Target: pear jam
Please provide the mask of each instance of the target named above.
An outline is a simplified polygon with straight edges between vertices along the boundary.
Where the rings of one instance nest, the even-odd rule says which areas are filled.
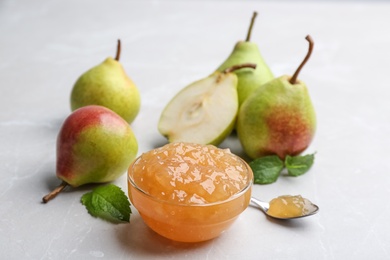
[[[248,177],[244,163],[231,155],[228,150],[219,149],[213,146],[202,146],[194,144],[173,143],[161,148],[153,150],[151,152],[143,154],[140,158],[134,165],[134,179],[138,187],[150,195],[158,199],[175,203],[194,204],[203,204],[216,202],[225,200],[242,190],[248,183]]]
[[[129,196],[146,224],[159,234],[176,241],[194,242],[207,240],[217,236],[228,227],[249,204],[253,179],[253,173],[245,162],[227,149],[220,149],[214,146],[179,142],[169,144],[142,154],[129,169]]]
[[[299,195],[292,196],[290,195],[284,195],[276,198],[270,201],[270,205],[269,209],[267,213],[272,216],[280,218],[286,218],[297,217],[305,215],[309,212],[311,204],[308,200]]]

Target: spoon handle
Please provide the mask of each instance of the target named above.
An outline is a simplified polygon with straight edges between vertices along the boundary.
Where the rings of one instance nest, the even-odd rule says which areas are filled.
[[[250,202],[258,206],[262,211],[266,213],[268,211],[269,207],[269,203],[262,201],[253,197],[252,196]]]

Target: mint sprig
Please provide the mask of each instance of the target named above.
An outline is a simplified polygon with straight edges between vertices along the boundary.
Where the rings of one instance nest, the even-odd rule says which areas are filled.
[[[130,203],[127,196],[125,194],[120,188],[113,184],[108,184],[110,185],[100,186],[85,194],[81,198],[81,202],[87,209],[90,214],[95,217],[101,218],[110,222],[115,223],[121,223],[130,221],[130,216],[131,212]]]
[[[305,173],[310,169],[314,162],[314,154],[307,154],[309,155],[301,156],[289,156],[287,155],[285,159],[285,165],[288,171],[288,174],[292,176],[299,176]]]
[[[276,181],[280,173],[284,167],[283,161],[277,156],[267,156],[259,158],[258,158],[251,162],[249,164],[254,174],[254,183],[257,184],[268,184],[272,183]]]
[[[286,156],[284,163],[277,155],[272,155],[258,158],[249,163],[250,166],[254,174],[254,184],[269,184],[275,182],[278,178],[285,167],[289,176],[299,176],[304,174],[310,169],[314,162],[314,154],[309,154],[302,156]]]

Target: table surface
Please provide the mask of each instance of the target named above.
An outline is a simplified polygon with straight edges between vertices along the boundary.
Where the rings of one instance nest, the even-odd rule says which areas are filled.
[[[76,1],[26,1],[2,0],[0,4],[0,145],[0,252],[5,259],[223,259],[389,259],[390,167],[386,157],[390,155],[390,116],[388,73],[390,66],[389,4],[382,2],[347,2],[219,1],[104,1],[100,0]],[[86,70],[115,54],[117,38],[122,40],[122,65],[141,91],[142,101],[141,111],[132,126],[139,143],[139,154],[164,144],[166,140],[157,132],[157,123],[164,105],[184,86],[211,73],[228,55],[237,41],[245,37],[253,10],[260,12],[251,36],[275,75],[291,74],[307,52],[306,34],[310,34],[315,42],[314,53],[299,77],[308,85],[318,118],[318,128],[314,141],[305,153],[316,153],[315,163],[309,172],[297,178],[282,176],[272,185],[254,185],[253,196],[266,200],[284,194],[301,194],[319,205],[321,211],[313,217],[287,222],[272,221],[257,209],[250,207],[241,215],[231,228],[218,238],[205,243],[187,244],[173,242],[158,236],[147,228],[134,207],[130,223],[116,225],[91,217],[80,201],[80,196],[90,190],[91,186],[67,190],[48,204],[41,204],[41,197],[60,182],[55,176],[55,149],[56,137],[63,121],[70,114],[69,95],[75,80]],[[237,154],[243,154],[237,137],[231,136],[220,147],[228,147]],[[113,183],[124,189],[128,188],[124,175]]]

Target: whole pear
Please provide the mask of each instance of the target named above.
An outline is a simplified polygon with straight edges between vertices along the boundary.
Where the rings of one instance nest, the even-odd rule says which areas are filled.
[[[238,104],[237,85],[238,81],[237,77],[233,72],[244,67],[253,69],[257,66],[253,64],[240,64],[226,69],[222,72],[216,72],[187,86],[177,93],[167,105],[164,109],[160,117],[158,125],[158,129],[161,134],[167,138],[169,142],[189,142],[201,144],[208,144],[219,145],[232,131],[236,121],[239,106]]]
[[[112,181],[116,179],[124,173],[135,158],[138,151],[138,144],[135,135],[127,122],[113,111],[103,106],[91,105],[77,109],[64,121],[57,138],[57,151],[56,174],[59,179],[63,181],[55,190],[44,197],[43,202],[47,202],[54,197],[68,185],[75,187],[89,183],[103,183]]]
[[[282,160],[288,155],[293,156],[299,154],[307,148],[311,142],[314,136],[316,128],[316,115],[305,83],[297,79],[300,70],[310,57],[314,44],[310,36],[305,37],[309,42],[309,50],[304,60],[292,77],[285,75],[277,78],[263,85],[257,89],[245,100],[240,109],[237,121],[237,134],[246,154],[253,159],[267,155],[277,154]]]
[[[246,98],[257,88],[262,85],[274,78],[273,74],[263,58],[256,43],[250,41],[251,35],[252,30],[257,13],[254,11],[251,21],[247,36],[245,41],[238,41],[235,46],[233,50],[227,59],[221,64],[217,70],[222,72],[226,69],[235,65],[247,63],[256,64],[256,69],[243,68],[234,72],[238,78],[238,84],[237,88],[239,101],[240,106]]]
[[[117,52],[115,59],[108,57],[100,64],[92,68],[80,76],[74,85],[71,94],[71,110],[73,111],[81,107],[89,105],[100,105],[109,108],[125,119],[128,123],[132,123],[138,114],[140,109],[140,103],[141,103],[139,91],[133,81],[127,75],[119,61],[121,48],[121,43],[118,39]]]

